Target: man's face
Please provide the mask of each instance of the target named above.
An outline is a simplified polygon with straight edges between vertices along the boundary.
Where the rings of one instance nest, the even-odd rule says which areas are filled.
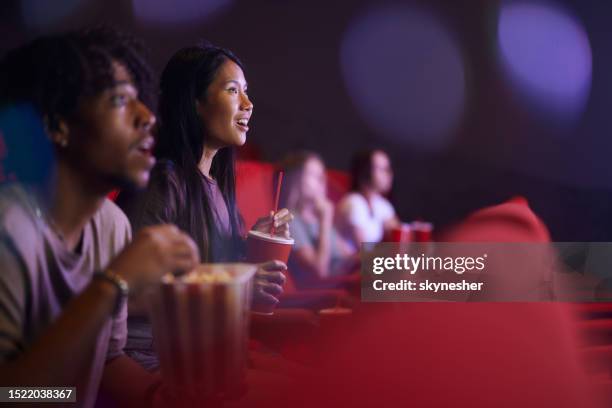
[[[143,187],[147,184],[150,171],[156,161],[151,153],[155,141],[150,131],[155,122],[155,117],[151,112],[139,99],[137,90],[127,69],[121,64],[114,62],[113,66],[115,85],[92,97],[84,99],[79,105],[76,115],[66,121],[68,130],[68,146],[59,149],[62,153],[60,157],[68,161],[77,171],[90,178],[93,184],[101,183],[105,187],[115,188],[127,185]]]

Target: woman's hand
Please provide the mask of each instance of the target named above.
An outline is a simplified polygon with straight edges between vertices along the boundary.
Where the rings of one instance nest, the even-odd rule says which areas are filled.
[[[269,216],[260,218],[251,229],[254,230],[266,233],[270,233],[274,226],[274,234],[283,237],[290,238],[289,224],[293,218],[293,216],[288,209],[284,208],[275,213],[271,211]]]
[[[327,221],[331,222],[333,220],[334,210],[334,205],[331,200],[329,200],[326,196],[322,196],[315,199],[315,206],[314,206],[316,213],[320,220]]]
[[[287,265],[280,261],[272,261],[260,264],[254,278],[253,295],[253,304],[258,306],[271,307],[275,306],[279,301],[278,297],[283,293],[283,286],[286,280],[285,276],[282,272],[287,270]]]

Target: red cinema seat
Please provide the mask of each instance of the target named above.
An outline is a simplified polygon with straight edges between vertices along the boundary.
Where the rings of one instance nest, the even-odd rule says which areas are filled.
[[[275,169],[272,164],[255,161],[237,161],[236,176],[236,193],[237,205],[244,220],[245,227],[247,230],[251,228],[259,218],[268,215],[274,208],[274,191]]]
[[[486,407],[498,406],[517,407],[596,407],[591,387],[586,378],[578,350],[570,308],[564,304],[548,303],[425,303],[363,304],[353,326],[344,331],[339,331],[321,345],[321,362],[316,377],[297,386],[289,395],[301,406],[331,407],[336,406],[358,407],[381,406]],[[547,242],[548,231],[526,204],[511,202],[477,211],[444,235],[447,242]]]
[[[344,195],[349,191],[350,185],[350,177],[348,173],[336,170],[327,169],[327,190],[328,198],[336,205]]]

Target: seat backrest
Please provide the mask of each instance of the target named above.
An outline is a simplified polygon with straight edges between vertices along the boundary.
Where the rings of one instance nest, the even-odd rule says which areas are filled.
[[[437,237],[437,241],[448,242],[550,242],[550,235],[548,229],[543,222],[529,207],[526,198],[516,197],[501,204],[484,208],[472,213],[462,222]]]
[[[327,169],[327,190],[328,198],[336,205],[345,194],[349,191],[350,185],[350,177],[348,173],[341,171],[337,170],[333,170]]]
[[[494,406],[518,406],[593,407],[586,380],[578,359],[578,351],[570,312],[566,306],[558,303],[411,303],[383,304],[363,303],[354,326],[339,332],[323,345],[324,355],[319,378],[306,390],[318,390],[297,396],[314,405],[334,406],[338,404],[355,407],[412,405],[489,407]],[[446,241],[461,242],[545,242],[549,239],[545,227],[525,203],[511,202],[477,211],[446,235]],[[333,391],[351,389],[347,394]]]
[[[237,161],[236,178],[236,195],[238,208],[244,220],[246,230],[252,227],[258,218],[268,215],[273,208],[274,204],[273,189],[274,187],[275,169],[272,164],[255,161]]]

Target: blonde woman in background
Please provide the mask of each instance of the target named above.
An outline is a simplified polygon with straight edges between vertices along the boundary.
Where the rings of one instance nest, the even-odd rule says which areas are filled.
[[[299,285],[306,286],[310,282],[350,273],[354,270],[357,260],[356,252],[349,243],[338,234],[334,226],[334,204],[327,198],[327,191],[326,168],[320,156],[315,153],[306,151],[300,151],[288,155],[280,164],[285,173],[281,197],[281,204],[284,208],[288,208],[294,216],[291,226],[292,235],[295,241],[295,245],[289,263],[289,268]]]

